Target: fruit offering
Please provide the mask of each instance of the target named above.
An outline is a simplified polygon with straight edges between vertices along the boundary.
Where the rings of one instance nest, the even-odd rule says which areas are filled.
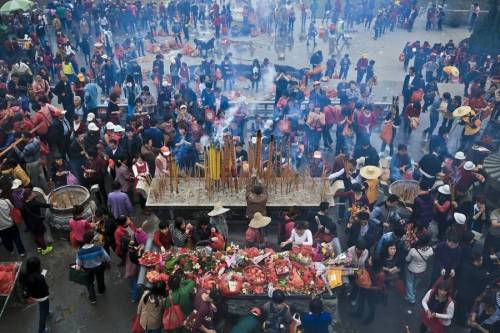
[[[0,263],[0,295],[8,295],[11,291],[15,281],[16,272],[17,268],[17,264],[13,262],[14,263]]]
[[[161,262],[161,254],[149,251],[146,251],[141,257],[139,260],[139,264],[143,266],[150,267],[157,265]]]
[[[266,275],[263,268],[259,266],[255,265],[251,265],[244,268],[243,272],[244,274],[245,280],[251,284],[256,285],[263,285],[267,282]]]

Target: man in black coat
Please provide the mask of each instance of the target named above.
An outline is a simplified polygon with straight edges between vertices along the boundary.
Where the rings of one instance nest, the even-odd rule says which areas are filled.
[[[364,157],[365,159],[364,165],[369,167],[369,165],[378,167],[379,165],[379,158],[380,160],[377,150],[373,147],[371,146],[370,141],[368,138],[362,138],[358,141],[360,141],[360,145],[355,149],[354,154],[354,159],[359,159],[360,157]]]
[[[457,294],[456,298],[457,306],[455,312],[455,319],[458,324],[462,326],[466,326],[467,318],[477,297],[483,292],[486,286],[488,276],[487,271],[483,266],[483,259],[481,253],[477,252],[473,252],[469,260],[464,264],[457,278],[457,286],[456,284]]]
[[[108,145],[105,149],[105,153],[109,158],[110,160],[117,161],[119,160],[122,161],[126,160],[126,155],[123,151],[121,147],[117,144],[116,140],[112,139],[111,138]]]
[[[431,189],[434,184],[436,179],[437,174],[441,171],[441,164],[442,162],[436,150],[438,148],[433,147],[430,153],[423,156],[419,162],[419,167],[418,172],[420,175],[420,181],[427,184]]]
[[[65,159],[69,144],[70,133],[71,127],[68,121],[65,117],[66,112],[59,109],[54,110],[54,117],[52,122],[48,129],[47,137],[51,153],[55,154],[59,153],[62,158]]]
[[[53,92],[58,98],[58,104],[62,104],[63,108],[66,112],[65,116],[67,120],[73,121],[74,110],[74,106],[73,99],[74,95],[71,88],[71,84],[68,80],[67,76],[61,73],[61,78],[54,88]]]
[[[125,135],[120,142],[120,149],[129,163],[140,154],[141,150],[142,143],[140,137],[136,135],[131,127],[127,127],[125,130]]]
[[[154,72],[155,67],[158,67],[158,70],[161,78],[165,77],[164,76],[164,63],[162,59],[164,57],[160,54],[156,55],[156,60],[153,61],[153,65],[152,67]]]
[[[403,85],[402,92],[404,100],[404,107],[406,107],[411,101],[411,96],[414,91],[420,88],[418,85],[419,81],[415,72],[415,68],[410,66],[408,74],[405,77]]]

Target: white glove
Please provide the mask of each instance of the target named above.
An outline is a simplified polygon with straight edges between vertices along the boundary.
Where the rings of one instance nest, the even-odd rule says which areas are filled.
[[[295,326],[301,326],[302,322],[301,324],[301,320],[300,317],[298,313],[295,313],[292,318],[296,323],[297,325]]]
[[[268,297],[271,298],[272,298],[273,293],[275,289],[274,288],[272,283],[269,283],[268,286]]]
[[[361,157],[357,159],[356,162],[357,166],[356,164],[356,168],[358,168],[363,165],[365,164],[366,157],[365,159],[365,157]]]
[[[446,270],[444,269],[441,270],[441,274],[443,277],[446,273]]]

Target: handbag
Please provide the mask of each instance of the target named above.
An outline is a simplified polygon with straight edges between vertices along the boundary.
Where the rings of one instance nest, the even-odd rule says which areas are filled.
[[[352,135],[352,131],[348,125],[344,126],[344,127],[342,131],[342,135],[345,137],[348,137]]]
[[[69,173],[66,176],[66,181],[67,185],[79,185],[78,180],[71,172],[67,172]]]
[[[194,333],[199,331],[198,330],[197,327],[199,326],[198,323],[198,315],[197,310],[193,310],[189,315],[184,322],[184,329],[188,332]]]
[[[22,218],[21,212],[19,208],[13,207],[10,211],[10,216],[15,224],[17,225],[21,223],[23,219]]]
[[[69,280],[72,282],[82,285],[87,285],[87,284],[89,280],[89,273],[86,271],[81,269],[79,270],[76,269],[76,264],[71,264],[69,267]]]
[[[131,332],[134,333],[142,333],[144,332],[144,328],[141,326],[140,321],[140,315],[136,314],[135,314],[132,319]]]
[[[360,269],[357,274],[356,281],[357,285],[362,288],[368,288],[372,286],[372,283],[371,278],[369,272],[365,269]]]
[[[39,143],[40,155],[44,156],[48,156],[50,152],[48,147],[46,143],[42,141],[39,141]]]
[[[380,135],[380,137],[385,144],[390,144],[390,143],[392,140],[393,130],[392,121],[388,121],[390,122],[386,122],[383,126]]]
[[[170,306],[164,311],[163,318],[163,325],[165,330],[173,330],[182,327],[184,323],[185,317],[180,305],[173,303],[172,295],[170,295]]]
[[[399,278],[395,280],[394,285],[394,289],[400,294],[404,296],[405,294],[406,296],[406,288],[405,284],[402,279]]]
[[[410,126],[412,130],[414,130],[418,127],[420,122],[420,118],[418,117],[409,117]]]

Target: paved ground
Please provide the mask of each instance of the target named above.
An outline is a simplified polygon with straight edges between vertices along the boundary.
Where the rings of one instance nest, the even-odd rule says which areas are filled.
[[[53,333],[74,333],[129,332],[130,320],[137,306],[130,302],[127,283],[122,279],[114,261],[113,268],[106,273],[107,292],[105,296],[99,297],[97,305],[91,306],[86,298],[86,290],[82,287],[70,283],[67,278],[67,267],[73,260],[74,253],[63,236],[56,235],[55,251],[42,259],[43,265],[48,271],[47,278],[51,291],[51,305],[54,315],[50,325]],[[350,53],[353,60],[357,60],[358,56],[366,50],[376,62],[376,72],[380,79],[380,85],[376,87],[375,93],[378,101],[385,98],[390,99],[393,94],[399,94],[404,73],[397,58],[406,40],[427,40],[431,42],[442,42],[451,39],[458,41],[467,36],[465,29],[446,29],[442,32],[424,32],[423,27],[424,22],[418,20],[414,33],[399,30],[385,35],[376,42],[362,28],[359,33],[353,33],[353,43]],[[419,307],[406,304],[399,295],[390,295],[387,307],[381,306],[377,309],[377,321],[366,327],[361,326],[359,321],[350,319],[347,315],[351,310],[351,306],[344,301],[340,301],[339,309],[340,315],[335,318],[341,322],[337,327],[337,332],[380,332],[395,333],[404,332],[405,325],[409,325],[412,332],[417,332],[419,321],[418,317]],[[0,333],[14,332],[19,333],[36,332],[38,314],[35,306],[25,307],[13,298],[1,320]],[[294,66],[301,67],[308,63],[308,53],[303,42],[296,41],[293,51],[287,53],[286,62]],[[256,39],[257,49],[255,53],[260,59],[267,57],[277,63],[276,55],[269,46],[269,41],[262,36]],[[428,121],[424,115],[423,123],[413,137],[411,152],[415,158],[421,154],[420,133]],[[32,240],[29,234],[22,233],[30,255],[35,253]],[[2,247],[0,251],[1,261],[16,260],[15,256],[8,255]],[[379,147],[378,135],[373,135],[374,146]],[[249,59],[248,54],[237,53],[238,57]],[[240,310],[248,307],[249,303],[239,305]],[[355,73],[352,69],[348,78],[354,78]],[[319,46],[326,49],[322,41]],[[420,296],[424,292],[421,287]]]

